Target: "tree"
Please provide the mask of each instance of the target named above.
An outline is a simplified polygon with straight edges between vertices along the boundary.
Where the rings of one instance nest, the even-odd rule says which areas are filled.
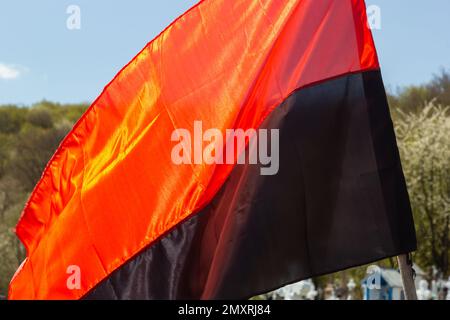
[[[25,122],[26,114],[29,111],[26,109],[17,107],[17,106],[8,105],[0,107],[0,133],[7,134],[15,134],[19,132],[24,122]]]
[[[26,191],[31,191],[40,178],[43,171],[46,165],[60,143],[69,130],[68,126],[62,126],[62,127],[45,130],[39,128],[31,127],[26,131],[21,133],[16,139],[9,170],[13,177],[18,180]]]
[[[449,71],[442,69],[439,73],[434,75],[431,81],[425,84],[409,86],[398,90],[397,94],[392,94],[388,95],[390,106],[396,111],[419,113],[427,106],[427,102],[432,100],[439,105],[450,106],[450,75]]]
[[[24,248],[14,233],[13,227],[17,224],[18,217],[30,192],[38,181],[46,164],[65,135],[87,106],[83,105],[63,105],[55,104],[44,101],[30,108],[13,106],[0,106],[0,296],[6,296],[9,282],[15,271],[26,256]]]
[[[7,135],[0,133],[0,178],[5,174],[7,165],[9,160],[9,148],[10,150],[9,142],[9,138]]]
[[[33,125],[44,129],[49,129],[53,127],[53,122],[52,117],[49,111],[42,109],[37,108],[35,109],[31,109],[28,113],[27,117],[27,121]]]
[[[17,241],[15,240],[15,236],[12,229],[7,227],[0,224],[0,289],[0,295],[6,296],[8,288],[9,281],[19,265],[17,258],[17,254],[16,249]]]
[[[450,123],[449,108],[445,108],[432,102],[427,104],[420,113],[401,113],[396,122],[396,128],[402,162],[406,178],[415,220],[419,242],[419,250],[416,256],[421,265],[431,267],[431,263],[438,268],[445,277],[449,272],[449,259],[450,241],[449,237],[450,221]]]
[[[10,175],[6,175],[0,179],[0,224],[14,225],[14,220],[18,217],[11,217],[12,221],[13,220],[12,224],[7,220],[7,213],[10,213],[13,208],[18,206],[24,199],[24,193],[20,191],[20,186],[19,182]]]

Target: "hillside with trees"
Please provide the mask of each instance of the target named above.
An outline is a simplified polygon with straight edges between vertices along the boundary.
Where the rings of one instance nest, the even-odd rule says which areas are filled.
[[[14,228],[27,199],[40,177],[45,166],[61,141],[76,121],[86,109],[87,105],[82,104],[76,105],[62,105],[44,101],[29,107],[20,107],[12,105],[0,106],[0,295],[6,295],[9,281],[14,272],[25,257],[24,249],[14,234]]]

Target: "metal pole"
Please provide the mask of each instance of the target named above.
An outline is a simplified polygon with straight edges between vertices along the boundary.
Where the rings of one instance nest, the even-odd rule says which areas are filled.
[[[409,254],[405,254],[397,257],[401,275],[402,279],[405,296],[405,300],[417,300],[417,294],[415,286],[414,279],[412,264],[412,261]]]

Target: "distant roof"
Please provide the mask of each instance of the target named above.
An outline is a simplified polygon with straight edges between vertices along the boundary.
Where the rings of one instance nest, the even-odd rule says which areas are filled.
[[[398,287],[402,288],[403,286],[401,275],[397,270],[393,269],[381,269],[381,273],[382,277],[387,282],[389,286],[394,287]]]
[[[400,272],[398,270],[392,269],[384,269],[380,268],[381,278],[386,282],[388,286],[402,288],[403,284]],[[363,279],[361,283],[364,284],[367,280],[368,276]]]

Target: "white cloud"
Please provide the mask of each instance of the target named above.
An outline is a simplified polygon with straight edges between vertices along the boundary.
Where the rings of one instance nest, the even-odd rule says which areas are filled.
[[[8,65],[0,63],[0,79],[6,80],[10,80],[17,79],[21,74],[21,69],[17,67],[12,65]]]

